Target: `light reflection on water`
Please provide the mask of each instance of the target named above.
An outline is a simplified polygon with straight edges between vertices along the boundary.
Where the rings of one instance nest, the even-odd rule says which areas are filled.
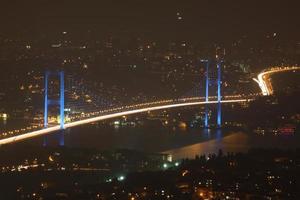
[[[244,152],[248,150],[250,146],[249,145],[248,140],[249,142],[249,136],[243,132],[239,132],[228,135],[225,137],[222,136],[222,131],[217,129],[216,133],[216,137],[210,140],[191,145],[189,145],[184,147],[171,150],[165,151],[162,153],[172,154],[174,160],[175,159],[189,158],[193,158],[197,155],[216,153],[221,149],[225,152]]]
[[[151,127],[120,127],[116,129],[109,126],[87,125],[66,130],[64,131],[65,139],[65,145],[71,147],[96,148],[100,150],[123,149],[132,149],[149,152],[161,152],[171,154],[174,159],[193,158],[197,155],[205,154],[216,153],[221,149],[225,152],[244,152],[251,148],[300,148],[300,137],[298,133],[296,136],[259,136],[252,133],[248,133],[240,131],[224,129],[223,130],[219,129],[206,129],[196,128],[183,130],[179,129],[167,128],[159,126]],[[57,144],[58,138],[58,134],[49,135],[49,144]],[[43,137],[26,142],[27,143],[41,146]]]
[[[217,154],[220,148],[225,152],[245,152],[252,148],[268,148],[291,149],[295,149],[300,148],[300,135],[296,133],[296,135],[285,136],[281,135],[282,136],[267,135],[263,136],[252,133],[238,132],[234,132],[230,134],[223,134],[221,130],[217,130],[215,133],[215,137],[209,140],[200,142],[196,144],[183,146],[185,147],[171,149],[163,152],[164,153],[172,154],[173,159],[193,158],[197,155],[209,154],[213,153]]]

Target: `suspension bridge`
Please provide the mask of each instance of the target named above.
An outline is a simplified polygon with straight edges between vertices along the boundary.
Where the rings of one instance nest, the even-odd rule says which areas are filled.
[[[237,103],[244,103],[253,100],[253,96],[232,95],[222,96],[221,92],[222,84],[221,76],[222,62],[217,62],[215,66],[217,70],[217,77],[212,77],[209,71],[215,69],[210,67],[211,63],[207,60],[202,60],[206,63],[205,84],[205,97],[189,97],[173,99],[161,100],[143,103],[113,107],[83,113],[79,115],[71,117],[70,121],[66,122],[65,113],[65,75],[63,71],[50,72],[46,71],[44,78],[44,117],[42,125],[33,127],[34,128],[10,131],[0,135],[0,145],[8,144],[40,136],[45,136],[44,145],[47,145],[47,134],[54,133],[66,129],[103,120],[109,119],[146,112],[190,106],[205,106],[204,127],[209,129],[209,105],[216,104],[217,106],[216,120],[217,128],[222,128],[222,117],[221,104]],[[266,83],[266,76],[276,72],[295,70],[299,70],[299,67],[287,67],[285,68],[272,68],[271,70],[262,72],[258,75],[258,79],[255,79],[262,91],[262,95],[268,95],[272,94],[271,90],[270,83]],[[59,82],[59,97],[56,99],[49,98],[49,77],[53,76],[57,78]],[[48,117],[49,106],[59,106],[59,124],[50,126],[48,122],[49,116]],[[209,96],[210,87],[216,85],[216,92],[217,96]],[[64,137],[62,132],[59,143],[62,147],[64,144]]]

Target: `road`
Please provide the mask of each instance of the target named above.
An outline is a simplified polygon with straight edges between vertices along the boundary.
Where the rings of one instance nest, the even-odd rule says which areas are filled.
[[[259,74],[258,73],[257,80],[255,77],[253,80],[258,83],[259,86],[261,90],[263,95],[266,96],[270,95],[274,92],[273,91],[272,85],[268,77],[272,74],[275,73],[289,71],[300,70],[300,67],[296,66],[293,66],[289,67],[275,67],[264,71]]]

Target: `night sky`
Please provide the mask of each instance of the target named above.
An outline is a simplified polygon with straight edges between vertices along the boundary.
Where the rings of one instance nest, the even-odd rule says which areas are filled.
[[[177,3],[174,1],[145,1],[115,2],[109,3],[102,1],[36,1],[31,0],[21,2],[17,1],[6,3],[2,3],[0,15],[1,29],[2,34],[16,34],[20,30],[25,30],[31,33],[33,37],[41,32],[58,29],[94,29],[102,32],[113,31],[122,31],[126,30],[144,32],[150,35],[161,37],[172,37],[180,35],[192,38],[203,38],[210,37],[223,40],[228,39],[235,36],[249,33],[254,34],[264,32],[278,32],[289,37],[296,37],[300,32],[300,16],[298,9],[300,5],[299,1],[255,1],[251,0],[239,1],[190,1]]]

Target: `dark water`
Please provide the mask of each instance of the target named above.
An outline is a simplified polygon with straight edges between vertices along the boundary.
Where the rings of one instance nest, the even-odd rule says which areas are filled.
[[[266,136],[260,136],[253,133],[247,133],[242,131],[226,129],[220,130],[207,130],[199,128],[190,129],[168,128],[160,126],[143,127],[125,127],[115,128],[111,126],[87,125],[86,126],[78,127],[67,130],[64,131],[65,139],[65,145],[72,147],[84,147],[102,149],[117,149],[121,148],[132,149],[149,152],[162,152],[172,154],[174,159],[191,158],[198,154],[202,154],[217,153],[220,148],[225,152],[244,152],[251,148],[300,148],[300,139],[299,135],[289,136],[274,136],[270,135]],[[49,136],[49,144],[56,144],[59,138],[59,134]],[[38,138],[28,142],[40,145],[42,142],[42,138]]]

